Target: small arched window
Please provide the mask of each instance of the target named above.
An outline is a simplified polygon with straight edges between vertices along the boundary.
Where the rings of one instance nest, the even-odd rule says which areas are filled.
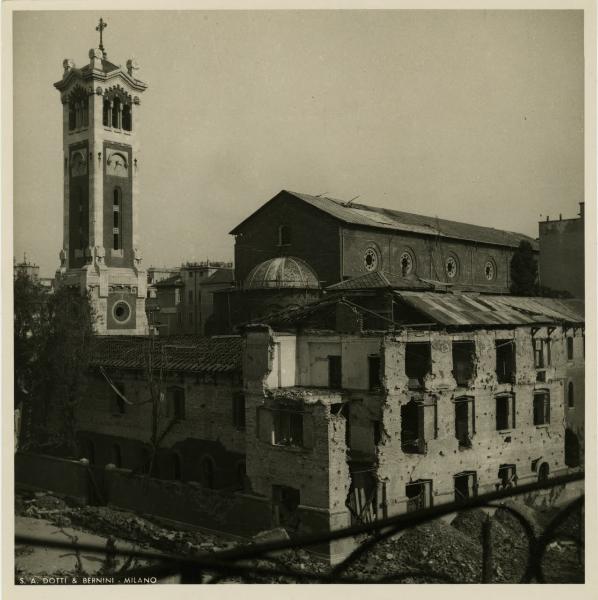
[[[122,128],[127,131],[132,131],[132,119],[131,106],[128,104],[124,104],[122,112]]]
[[[569,382],[568,384],[567,393],[568,407],[570,408],[574,408],[575,404],[574,391],[574,386],[573,382]]]
[[[120,128],[121,110],[121,103],[119,98],[115,98],[113,102],[112,109],[112,128]]]
[[[76,110],[74,102],[70,102],[69,105],[69,115],[68,113],[69,121],[69,130],[74,130],[76,127]]]
[[[278,230],[279,236],[279,245],[281,246],[286,245],[290,245],[291,241],[291,234],[290,227],[286,225],[281,225]]]
[[[103,125],[107,127],[109,127],[111,123],[111,108],[110,101],[105,99],[103,103]]]

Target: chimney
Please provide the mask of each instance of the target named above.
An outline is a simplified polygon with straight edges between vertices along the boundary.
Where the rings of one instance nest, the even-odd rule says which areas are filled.
[[[582,219],[584,219],[585,212],[584,208],[585,206],[585,202],[580,202],[579,205],[579,217]]]

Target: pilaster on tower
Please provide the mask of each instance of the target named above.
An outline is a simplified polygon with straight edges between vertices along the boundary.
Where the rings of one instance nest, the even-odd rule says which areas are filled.
[[[146,334],[148,329],[145,311],[146,273],[143,268],[138,233],[140,154],[138,135],[141,97],[148,85],[135,77],[138,64],[133,59],[127,60],[126,69],[109,61],[101,40],[100,47],[89,50],[89,62],[79,69],[71,59],[63,60],[63,77],[53,85],[60,92],[63,109],[63,165],[64,191],[63,247],[60,253],[61,262],[57,277],[61,285],[79,288],[82,293],[90,290],[97,314],[96,331],[100,334]],[[101,34],[106,25],[101,19],[98,30]]]

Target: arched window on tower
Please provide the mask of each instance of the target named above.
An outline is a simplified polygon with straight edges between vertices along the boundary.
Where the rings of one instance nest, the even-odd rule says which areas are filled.
[[[105,99],[103,103],[103,125],[107,127],[109,127],[111,122],[111,114],[110,116],[111,109],[111,105],[109,100]]]
[[[121,103],[119,98],[115,98],[112,105],[112,128],[120,128],[121,112]]]
[[[82,117],[82,127],[87,127],[88,125],[88,99],[84,98],[81,103]]]
[[[76,114],[75,103],[73,102],[69,102],[69,117],[68,115],[69,123],[69,130],[74,130],[76,127]]]
[[[131,104],[124,104],[122,112],[122,126],[125,131],[132,131],[132,119]]]
[[[113,249],[118,251],[121,247],[121,213],[120,215],[121,207],[121,192],[119,188],[115,188],[113,192]]]
[[[573,382],[569,382],[568,385],[567,391],[568,405],[569,408],[574,408],[575,406],[574,386]]]

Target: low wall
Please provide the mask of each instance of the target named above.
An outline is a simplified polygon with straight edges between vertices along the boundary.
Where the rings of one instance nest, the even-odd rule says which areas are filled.
[[[251,536],[258,532],[271,527],[271,514],[269,502],[264,498],[237,492],[226,492],[204,488],[193,482],[180,482],[143,477],[125,469],[111,469],[105,471],[105,489],[107,502],[111,505],[143,514],[148,514],[243,536]]]
[[[89,503],[93,492],[90,488],[89,474],[87,465],[78,461],[53,456],[18,452],[15,456],[15,484],[38,490],[48,490],[74,499],[85,504]]]

